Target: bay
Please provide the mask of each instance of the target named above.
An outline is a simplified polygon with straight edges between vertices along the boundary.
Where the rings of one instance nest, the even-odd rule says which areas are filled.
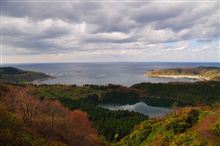
[[[171,62],[173,63],[167,62],[108,62],[102,63],[52,63],[30,64],[9,64],[4,66],[11,66],[16,67],[22,69],[40,72],[42,72],[55,77],[55,78],[42,81],[38,82],[41,84],[45,83],[48,84],[71,84],[82,85],[87,84],[106,85],[110,83],[113,84],[118,84],[128,86],[138,83],[143,82],[161,83],[172,82],[195,82],[195,80],[183,78],[179,79],[169,78],[158,78],[148,77],[143,74],[146,72],[152,70],[165,68],[186,67],[210,66],[220,67],[220,63],[200,63],[202,62],[197,63]]]

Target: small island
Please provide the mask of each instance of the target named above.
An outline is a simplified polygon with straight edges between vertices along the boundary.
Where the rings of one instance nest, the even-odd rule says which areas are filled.
[[[203,81],[210,80],[216,81],[220,81],[220,68],[216,67],[208,67],[200,66],[200,67],[176,68],[172,68],[156,70],[153,70],[145,73],[146,76],[152,77],[169,78],[189,78]]]
[[[27,83],[37,80],[47,79],[48,78],[52,76],[46,75],[48,74],[38,72],[22,70],[17,68],[11,67],[0,67],[0,82],[3,83],[1,82],[8,83],[15,83],[13,84],[22,83]]]

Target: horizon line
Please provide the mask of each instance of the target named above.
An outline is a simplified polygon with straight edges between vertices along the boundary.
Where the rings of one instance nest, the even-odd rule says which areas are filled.
[[[1,64],[1,66],[13,64],[64,64],[79,63],[219,63],[220,65],[220,62],[218,61],[184,61],[186,62],[182,61],[111,61],[113,62],[109,61],[105,62],[104,60],[104,62],[98,61],[92,61],[90,62],[33,62],[29,63],[25,62],[21,63],[23,62],[19,63],[5,63]]]

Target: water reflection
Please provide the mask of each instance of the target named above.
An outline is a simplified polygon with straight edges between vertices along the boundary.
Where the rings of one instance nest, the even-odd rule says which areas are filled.
[[[128,105],[123,105],[107,104],[102,104],[98,106],[102,107],[106,109],[113,110],[125,110],[132,111],[144,114],[144,115],[148,115],[150,117],[160,117],[165,115],[172,111],[170,108],[158,107],[154,107],[150,106],[143,102],[140,102],[136,103],[132,105],[126,104]]]

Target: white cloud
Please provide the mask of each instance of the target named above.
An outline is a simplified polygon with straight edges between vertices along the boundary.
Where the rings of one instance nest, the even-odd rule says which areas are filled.
[[[56,59],[63,61],[73,61],[85,59],[84,55],[91,60],[101,61],[105,60],[129,61],[133,60],[144,61],[148,60],[157,61],[165,60],[170,61],[175,55],[177,60],[199,60],[205,54],[201,51],[193,57],[191,55],[194,50],[205,50],[207,55],[206,60],[216,60],[217,49],[219,45],[215,40],[219,40],[219,30],[220,22],[218,21],[219,15],[219,11],[217,3],[213,2],[208,3],[196,2],[180,2],[160,3],[156,2],[118,3],[114,3],[76,2],[72,3],[62,2],[50,4],[48,3],[22,3],[4,2],[3,13],[3,51],[5,58],[16,57],[16,58],[23,57],[21,60],[25,62],[25,57],[30,62],[28,55],[35,56],[37,61],[41,61],[40,56],[45,59],[48,54],[50,62]],[[193,47],[192,40],[201,44]],[[173,45],[167,47],[166,43],[173,43]],[[199,41],[207,41],[205,45]]]

